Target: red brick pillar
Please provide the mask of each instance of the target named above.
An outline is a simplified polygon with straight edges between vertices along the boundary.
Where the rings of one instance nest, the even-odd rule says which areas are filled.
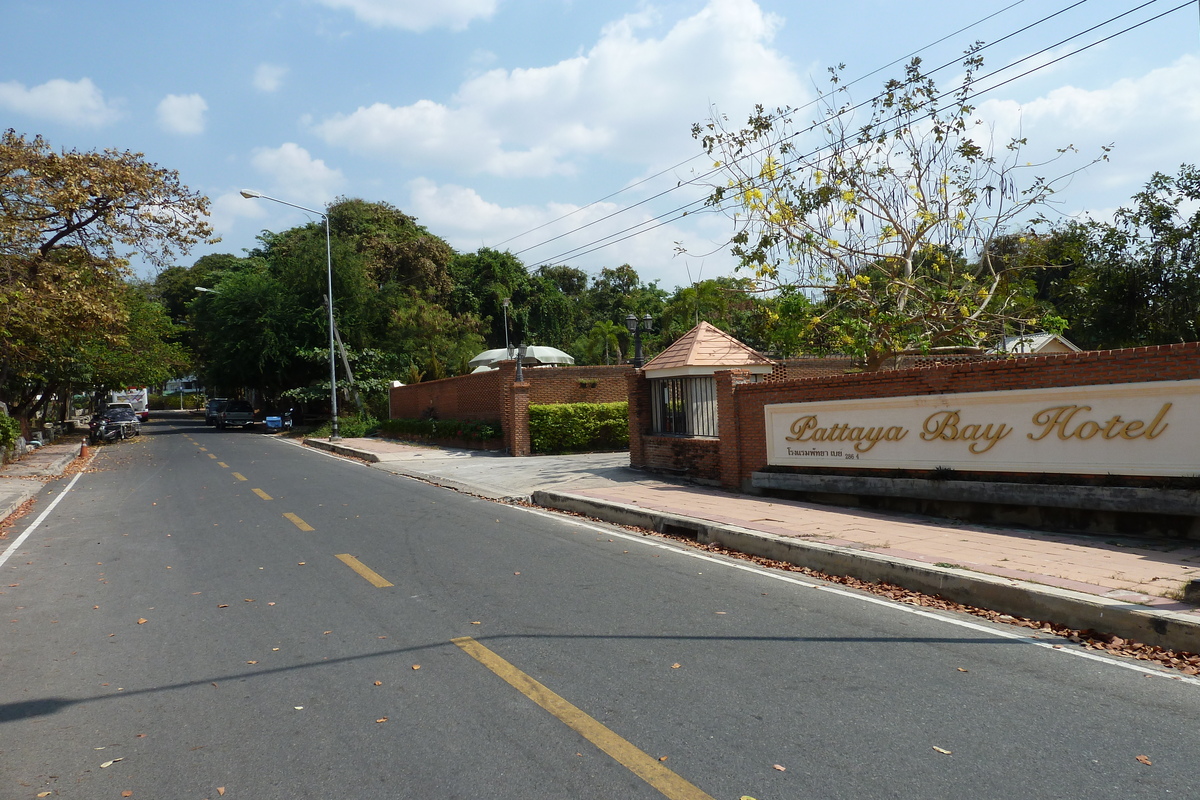
[[[504,422],[504,430],[506,443],[512,456],[529,456],[531,452],[529,426],[530,383],[526,382],[510,384],[510,401],[507,409],[508,413]]]
[[[641,468],[646,467],[644,437],[651,432],[652,420],[650,383],[641,369],[626,373],[628,412],[630,466]]]
[[[715,373],[718,421],[720,483],[724,487],[736,490],[741,490],[741,435],[737,411],[736,385],[749,379],[750,373],[745,370],[726,370]]]

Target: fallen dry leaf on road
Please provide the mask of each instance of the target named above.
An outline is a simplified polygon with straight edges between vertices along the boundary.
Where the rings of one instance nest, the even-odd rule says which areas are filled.
[[[217,791],[219,796],[224,796],[225,792],[225,787],[217,787]]]
[[[932,749],[942,754],[951,755],[952,751],[936,746],[933,746]]]
[[[671,665],[672,670],[673,669],[677,669],[681,668],[681,664],[679,663],[675,663]]]
[[[385,722],[389,719],[387,717],[383,717],[375,720],[376,724]]]
[[[274,606],[276,603],[272,601],[273,602],[268,602],[269,607],[270,606]]]
[[[123,791],[121,796],[126,798],[128,797],[132,797],[133,793],[131,790],[127,790]]]
[[[658,759],[660,762],[664,762],[668,760],[668,756],[663,756]]]
[[[136,735],[136,738],[146,738],[147,734],[141,733]]]
[[[323,635],[328,635],[332,633],[331,629],[323,632]]]
[[[375,681],[374,684],[376,686],[381,686],[383,682],[379,681]]]
[[[146,623],[149,621],[145,618],[140,618],[137,620],[137,624],[141,625]]]
[[[251,661],[247,661],[246,663],[251,665],[255,665],[259,663],[257,660],[253,660]]]
[[[123,760],[123,756],[103,763],[99,767],[103,769],[113,765],[114,764]]]
[[[773,767],[774,769],[782,772],[782,771],[786,771],[786,768],[781,765],[777,764],[774,764]]]
[[[219,603],[218,608],[227,608],[228,606],[228,604],[220,604]]]
[[[417,670],[421,669],[421,665],[417,664],[412,665],[412,670]]]
[[[969,672],[969,670],[959,667],[961,668],[957,668],[957,671],[965,673]]]
[[[53,793],[49,791],[45,791],[47,792],[42,792],[35,795],[39,798],[43,798],[48,797]]]
[[[481,625],[481,621],[473,621],[469,624],[476,625]]]
[[[1153,763],[1148,756],[1142,755],[1138,755],[1136,758],[1137,761],[1145,765],[1150,765]]]

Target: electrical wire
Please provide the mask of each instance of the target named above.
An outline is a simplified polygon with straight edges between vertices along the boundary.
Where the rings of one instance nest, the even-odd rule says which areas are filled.
[[[641,222],[535,263],[531,268],[581,257],[678,221],[691,214],[694,207],[707,205],[707,197],[683,205]],[[974,92],[972,96],[980,96],[1103,43],[1162,18],[1193,4],[1198,0],[1189,0],[1159,14],[1000,82]],[[1017,60],[973,80],[974,84],[997,75],[1065,43],[1154,3],[1160,0],[1151,0],[1145,3],[1067,38],[1051,46]],[[798,156],[789,163],[817,156],[823,148],[819,148],[806,154]],[[923,119],[953,107],[950,103],[943,107],[932,110]],[[582,227],[569,233],[577,233]],[[718,209],[705,209],[714,212]]]

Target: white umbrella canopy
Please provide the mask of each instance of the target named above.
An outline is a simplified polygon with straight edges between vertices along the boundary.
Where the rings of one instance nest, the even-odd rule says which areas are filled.
[[[549,364],[574,365],[574,358],[563,351],[553,347],[533,345],[527,347],[525,356],[522,360],[522,365]],[[500,348],[488,350],[482,352],[469,361],[469,365],[474,367],[481,366],[491,366],[500,361],[516,359],[517,348],[513,348]]]

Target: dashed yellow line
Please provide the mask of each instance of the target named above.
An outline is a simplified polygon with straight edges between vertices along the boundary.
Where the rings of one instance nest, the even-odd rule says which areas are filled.
[[[339,554],[334,557],[336,557],[377,588],[385,588],[395,586],[393,584],[372,570],[350,554]]]
[[[208,457],[211,459],[216,459],[217,457],[216,455],[212,453],[208,453]]]
[[[239,481],[245,481],[248,479],[239,472],[233,472],[232,475]]]
[[[310,532],[315,530],[315,529],[294,513],[288,512],[283,514],[283,516],[293,523],[298,528],[302,531]]]
[[[218,465],[222,467],[223,468],[229,468],[228,464],[224,462],[218,461]]]
[[[273,498],[260,488],[253,488],[252,490],[254,494],[265,500],[272,500]]]
[[[671,800],[714,800],[711,796],[667,768],[659,761],[644,752],[584,712],[471,637],[452,638],[453,643],[534,702],[581,735]]]
[[[207,449],[203,447],[198,447],[199,451],[203,452],[207,452]]]

